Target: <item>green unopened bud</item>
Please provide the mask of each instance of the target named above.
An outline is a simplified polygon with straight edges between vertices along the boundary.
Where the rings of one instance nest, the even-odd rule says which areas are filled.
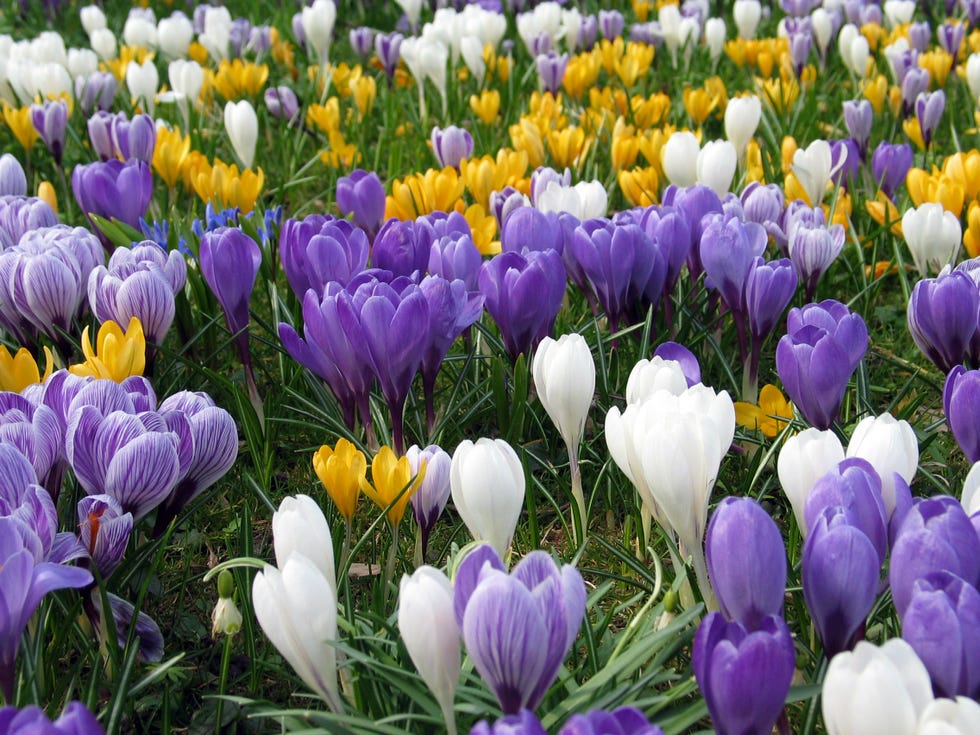
[[[678,607],[679,599],[678,593],[671,589],[664,595],[664,608],[666,612],[671,613],[676,612]]]
[[[233,596],[235,588],[234,579],[232,573],[227,568],[219,573],[217,580],[218,593],[220,598],[230,598]]]

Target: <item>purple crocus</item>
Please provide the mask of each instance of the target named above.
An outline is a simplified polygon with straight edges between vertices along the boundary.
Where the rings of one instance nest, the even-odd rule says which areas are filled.
[[[79,541],[87,552],[93,565],[97,568],[102,579],[108,578],[121,562],[125,552],[134,523],[132,513],[124,512],[118,501],[112,496],[103,494],[87,496],[81,499],[77,506]]]
[[[423,482],[410,498],[413,514],[420,531],[422,555],[424,559],[431,530],[442,514],[451,493],[450,476],[451,456],[437,445],[430,445],[421,450],[416,444],[405,452],[411,466],[413,476],[424,470]]]
[[[553,249],[562,252],[564,243],[561,227],[558,222],[557,214],[552,212],[546,213],[535,208],[522,206],[514,210],[510,216],[506,217],[501,229],[501,248],[503,252],[525,252],[533,250]],[[597,228],[603,221],[595,220]]]
[[[536,64],[539,80],[544,91],[553,94],[557,94],[561,87],[562,81],[570,58],[567,53],[558,54],[553,51],[549,51],[545,54],[536,55]]]
[[[690,243],[686,253],[686,261],[691,278],[696,280],[703,272],[700,250],[703,229],[709,220],[708,214],[724,214],[722,201],[714,190],[704,184],[683,188],[671,185],[664,192],[662,205],[674,207],[683,214],[689,227]],[[644,225],[649,233],[650,226]]]
[[[117,115],[99,109],[87,120],[87,131],[92,150],[99,156],[100,160],[105,161],[116,158],[118,153],[112,135],[112,127]]]
[[[430,137],[432,148],[440,167],[444,168],[450,166],[459,169],[461,160],[467,159],[472,155],[474,146],[472,135],[466,129],[451,125],[446,128],[433,127]]]
[[[15,517],[0,517],[0,589],[4,590],[0,604],[0,689],[7,701],[14,701],[15,662],[22,633],[44,596],[49,592],[60,589],[84,587],[92,583],[92,575],[88,570],[45,561],[37,556],[38,543],[36,535],[25,523]]]
[[[498,254],[483,264],[478,278],[480,289],[486,297],[486,307],[498,326],[505,346],[513,361],[523,352],[526,356],[537,343],[551,332],[565,293],[566,274],[561,255],[555,250],[529,252],[525,254],[510,252]]]
[[[601,34],[605,39],[612,40],[619,36],[621,36],[625,27],[625,20],[622,13],[614,9],[612,10],[600,10],[598,13],[598,23]]]
[[[90,274],[87,288],[89,304],[96,317],[103,322],[111,320],[121,325],[127,324],[134,315],[140,320],[147,340],[157,346],[163,343],[175,316],[175,298],[186,282],[186,262],[183,255],[175,250],[168,253],[150,240],[127,247],[119,247],[112,253],[107,266],[98,265]]]
[[[914,152],[910,144],[892,144],[883,140],[875,149],[872,155],[871,164],[872,177],[880,186],[882,192],[891,199],[899,187],[905,182],[906,176],[913,163]]]
[[[104,735],[105,731],[91,712],[80,701],[73,701],[67,705],[63,713],[57,720],[51,721],[43,710],[39,707],[31,705],[18,710],[14,705],[0,709],[0,731],[6,735],[37,735],[41,732],[45,735]]]
[[[795,668],[795,653],[791,634],[784,620],[780,616],[770,615],[761,620],[758,629],[750,631],[737,621],[728,622],[720,612],[711,612],[702,620],[693,643],[692,660],[695,675],[718,735],[761,735],[770,731],[782,711]]]
[[[980,693],[980,593],[977,588],[951,572],[939,571],[927,575],[914,582],[911,598],[902,618],[902,638],[910,644],[927,668],[938,696],[947,697],[964,696],[974,700]]]
[[[947,571],[960,577],[972,586],[980,586],[980,539],[960,502],[950,496],[936,496],[931,498],[918,500],[905,515],[897,529],[892,549],[889,571],[889,581],[896,610],[902,618],[912,598],[916,581],[934,572]]]
[[[387,33],[378,33],[374,39],[374,44],[375,52],[388,78],[389,88],[393,83],[394,75],[400,59],[400,49],[404,36],[397,32]]]
[[[11,154],[5,152],[0,158],[0,196],[26,196],[27,186],[26,174],[18,159]]]
[[[248,343],[249,301],[262,260],[262,253],[257,243],[240,229],[229,227],[220,227],[212,231],[205,233],[201,240],[199,254],[199,263],[202,275],[224,312],[229,332],[233,335],[246,370],[250,391],[254,387]],[[253,393],[253,402],[258,397]]]
[[[825,225],[823,212],[819,208],[812,210],[806,209],[815,214],[803,213],[797,210],[795,216],[787,218],[786,249],[804,287],[806,300],[811,301],[814,297],[819,280],[842,251],[845,240],[845,232],[842,225],[834,224],[829,227]]]
[[[758,256],[747,275],[744,292],[745,308],[748,318],[749,328],[754,352],[757,346],[761,349],[762,344],[775,327],[796,291],[798,283],[796,272],[792,263],[788,258],[767,262]]]
[[[431,241],[420,236],[415,221],[391,218],[383,224],[375,237],[371,253],[371,263],[374,268],[386,270],[397,276],[406,276],[418,280],[428,265],[431,247]]]
[[[967,370],[960,364],[951,369],[945,381],[943,396],[944,411],[948,425],[961,449],[972,464],[980,460],[980,426],[976,419],[980,410],[980,370]]]
[[[915,111],[924,143],[927,149],[931,145],[932,138],[944,111],[946,102],[945,93],[942,89],[932,92],[922,92],[915,99]]]
[[[810,526],[803,551],[802,582],[804,597],[812,619],[823,643],[825,655],[829,658],[853,646],[874,603],[878,590],[880,567],[879,557],[873,543],[860,528],[851,524],[845,510],[839,507],[829,507]]]
[[[971,344],[976,336],[980,314],[980,292],[972,278],[962,271],[943,272],[936,278],[922,279],[915,284],[907,311],[907,324],[913,340],[926,357],[942,371],[948,374],[956,365],[961,365],[967,356],[974,357],[971,353]]]
[[[58,217],[50,205],[43,200],[36,197],[6,195],[0,197],[0,250],[5,250],[15,245],[25,233],[39,228],[52,226],[59,223]]]
[[[762,225],[719,214],[712,214],[701,219],[702,232],[699,245],[701,262],[707,278],[731,310],[739,314],[744,314],[744,291],[746,279],[757,258],[764,252],[768,239]]]
[[[854,101],[848,100],[843,103],[844,118],[846,127],[850,136],[857,146],[862,160],[865,156],[873,122],[873,109],[871,103],[867,100]]]
[[[663,735],[662,729],[656,725],[652,725],[644,714],[633,706],[623,706],[611,711],[594,709],[582,714],[572,715],[559,731],[557,735]]]
[[[584,581],[578,571],[570,565],[559,567],[546,552],[538,550],[528,553],[508,575],[492,547],[482,545],[465,558],[457,571],[454,603],[457,619],[468,653],[480,675],[493,691],[504,713],[511,716],[525,709],[534,710],[539,705],[576,638],[585,612],[586,592]]]
[[[349,40],[352,50],[365,60],[369,59],[374,48],[374,40],[375,32],[372,28],[365,26],[360,26],[351,29],[349,32]]]
[[[666,272],[664,288],[665,306],[670,306],[670,299],[692,246],[691,227],[686,215],[682,210],[672,207],[664,207],[650,206],[641,217],[641,226],[664,255],[666,266]]]
[[[68,108],[66,101],[62,99],[46,100],[43,104],[32,104],[30,110],[32,124],[49,149],[57,165],[61,168],[67,126]]]
[[[72,190],[78,205],[86,215],[95,215],[108,219],[116,218],[139,232],[140,221],[146,214],[153,192],[153,178],[149,165],[143,160],[131,159],[125,163],[118,160],[100,161],[85,165],[77,165],[72,172]],[[108,239],[102,236],[104,245],[110,246]]]
[[[548,735],[546,731],[538,718],[530,710],[522,709],[516,714],[505,715],[491,724],[485,720],[478,721],[471,729],[469,735]]]
[[[384,189],[380,179],[376,173],[357,169],[349,175],[338,179],[335,194],[338,208],[344,216],[352,216],[353,222],[368,233],[372,240],[380,228],[384,219],[385,201]]]
[[[428,272],[433,275],[437,275],[449,280],[462,280],[470,291],[478,291],[478,277],[483,258],[469,233],[451,233],[434,239],[430,249]]]
[[[280,232],[279,245],[280,260],[291,288],[298,298],[302,299],[309,288],[320,294],[324,287],[332,281],[345,286],[366,267],[371,244],[365,231],[345,220],[337,220],[330,216],[314,214],[300,220],[290,218],[286,220]]]
[[[284,120],[291,125],[297,124],[299,120],[300,103],[294,91],[289,86],[282,85],[274,87],[270,87],[266,89],[263,96],[264,103],[271,116],[278,120]]]
[[[816,304],[809,304],[800,309],[792,309],[787,319],[788,333],[781,338],[776,348],[776,364],[779,375],[792,401],[810,424],[819,429],[829,429],[836,418],[851,374],[855,371],[867,348],[868,338],[867,326],[858,314],[852,313],[840,302],[829,300]]]
[[[123,113],[114,117],[112,125],[112,134],[114,146],[123,160],[136,159],[142,160],[148,164],[152,162],[156,139],[156,127],[153,118],[146,114],[137,114],[129,121]]]
[[[95,109],[107,111],[111,109],[118,89],[118,85],[114,76],[111,72],[95,71],[87,77],[79,76],[75,78],[75,96],[82,114],[86,116],[90,115]]]
[[[787,571],[786,553],[780,531],[770,516],[754,499],[727,497],[717,507],[708,526],[705,545],[707,564],[711,582],[722,611],[728,619],[737,621],[750,631],[757,630],[766,617],[782,613]]]
[[[8,392],[0,392],[0,446],[15,447],[30,463],[37,479],[30,482],[41,481],[45,486],[50,487],[48,480],[52,475],[60,477],[57,467],[61,454],[64,438],[64,432],[53,410],[43,405],[36,405],[19,394]],[[50,488],[55,499],[60,487]]]
[[[900,83],[903,107],[903,114],[906,118],[916,109],[918,97],[927,92],[931,78],[928,71],[916,65],[906,68],[902,75]],[[916,57],[912,57],[913,62]]]

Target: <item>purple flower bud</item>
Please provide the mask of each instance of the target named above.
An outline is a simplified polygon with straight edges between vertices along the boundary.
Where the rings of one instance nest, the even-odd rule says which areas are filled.
[[[91,712],[80,701],[73,701],[67,705],[63,714],[56,720],[52,722],[41,708],[31,705],[18,710],[13,705],[0,709],[0,728],[6,735],[28,735],[32,733],[43,733],[53,735],[104,735],[105,731]]]
[[[980,694],[980,594],[975,587],[949,571],[936,571],[914,581],[911,599],[902,618],[902,636],[912,647],[928,670],[938,696],[948,697],[963,696],[974,699]]]
[[[702,218],[702,232],[699,245],[701,262],[707,278],[731,310],[740,313],[744,312],[745,286],[747,277],[757,258],[764,252],[768,239],[762,225],[719,214],[713,214]]]
[[[75,83],[75,95],[83,115],[88,116],[95,109],[107,111],[112,108],[118,86],[114,76],[109,72],[95,72],[86,78],[82,76],[77,77]]]
[[[67,126],[68,110],[67,103],[62,99],[48,100],[41,104],[32,104],[30,109],[32,124],[48,147],[57,165],[61,167]]]
[[[958,444],[972,464],[980,460],[980,423],[977,418],[980,407],[980,370],[967,370],[961,365],[956,365],[949,372],[945,382],[943,396],[944,410],[948,424]]]
[[[362,26],[353,28],[349,32],[349,41],[351,46],[354,51],[365,60],[369,59],[374,48],[374,43],[375,31],[369,27]]]
[[[877,597],[880,568],[879,557],[872,542],[861,529],[849,523],[845,510],[839,507],[828,507],[810,525],[803,552],[802,571],[802,582],[805,601],[824,646],[825,655],[829,658],[852,647]]]
[[[79,541],[86,550],[102,578],[107,579],[123,559],[133,526],[133,517],[131,513],[124,513],[118,501],[112,495],[89,495],[81,499],[77,506],[77,511],[79,526]]]
[[[18,160],[12,155],[8,153],[4,153],[0,158],[0,196],[26,196],[27,190],[27,184],[26,175],[23,168]]]
[[[415,444],[405,452],[415,476],[424,468],[425,473],[422,484],[410,499],[414,516],[420,530],[423,556],[427,547],[429,536],[432,529],[444,510],[449,498],[451,489],[450,480],[451,456],[435,444],[421,449]]]
[[[112,134],[112,129],[116,116],[108,112],[99,110],[90,117],[87,123],[88,136],[94,152],[104,161],[117,158],[117,152]]]
[[[941,47],[953,57],[954,64],[966,34],[966,27],[961,23],[947,21],[939,26],[936,31],[937,38]]]
[[[338,179],[335,192],[338,208],[344,216],[353,215],[353,221],[373,239],[383,223],[385,207],[385,192],[380,179],[376,173],[357,169],[348,176]]]
[[[469,735],[547,735],[546,731],[534,713],[526,709],[522,709],[519,713],[505,716],[495,721],[492,725],[485,720],[481,720],[472,727]]]
[[[795,656],[792,637],[784,619],[771,615],[762,620],[757,630],[750,632],[737,621],[726,622],[721,613],[711,612],[702,620],[693,643],[692,662],[696,679],[704,697],[718,735],[738,735],[742,733],[765,733],[770,731],[782,711],[795,668]]]
[[[902,79],[901,84],[903,107],[907,116],[914,108],[917,99],[920,94],[924,94],[928,89],[930,80],[930,76],[928,71],[917,66],[914,66],[906,71]]]
[[[560,55],[552,51],[536,56],[536,66],[540,82],[544,91],[557,94],[560,89],[569,59],[568,53],[564,53]]]
[[[844,226],[837,224],[828,227],[821,223],[814,223],[807,218],[799,218],[792,221],[787,232],[787,251],[805,289],[805,297],[810,301],[813,297],[820,279],[842,251],[845,239]]]
[[[144,161],[148,164],[152,162],[156,139],[156,128],[152,117],[145,114],[134,115],[133,120],[128,120],[121,114],[115,117],[112,124],[112,135],[114,146],[124,160],[137,159]]]
[[[427,239],[418,237],[416,223],[411,220],[399,220],[392,217],[382,225],[374,241],[371,256],[372,267],[386,270],[397,276],[408,276],[417,279],[424,273],[429,261],[431,244]]]
[[[107,219],[115,218],[139,231],[140,220],[146,214],[153,191],[153,178],[149,165],[143,160],[131,159],[124,163],[118,160],[111,160],[76,166],[72,174],[72,187],[75,198],[83,212],[100,216]],[[108,240],[103,237],[103,244],[108,245]]]
[[[781,188],[775,184],[764,185],[757,182],[751,182],[742,192],[740,196],[745,219],[759,224],[768,229],[767,225],[779,222],[782,216],[785,198]]]
[[[889,580],[896,610],[902,618],[912,598],[916,581],[934,572],[947,571],[958,576],[975,588],[980,582],[980,540],[961,504],[950,496],[936,496],[915,502],[903,518],[893,545],[889,571]]]
[[[667,268],[664,287],[665,294],[672,294],[692,246],[691,228],[685,213],[673,207],[662,207],[650,206],[641,217],[641,226],[664,255]]]
[[[883,193],[891,199],[895,192],[905,181],[906,175],[912,166],[914,153],[911,146],[907,144],[892,144],[882,141],[876,148],[872,156],[872,177],[879,183]]]
[[[622,706],[610,712],[599,709],[594,709],[582,714],[571,715],[557,735],[663,735],[662,729],[650,723],[646,716],[636,708],[629,706]]]
[[[451,280],[435,275],[428,275],[421,281],[420,286],[428,304],[429,322],[429,344],[425,349],[422,360],[423,386],[427,397],[434,393],[436,375],[452,345],[460,335],[464,331],[477,321],[482,314],[485,297],[477,292],[468,290],[467,285],[461,280]]]
[[[579,45],[583,51],[591,51],[596,42],[598,31],[598,21],[596,15],[591,14],[582,16],[580,33],[579,34]]]
[[[430,139],[434,153],[440,167],[452,166],[458,170],[461,160],[469,158],[472,154],[474,145],[471,134],[465,129],[452,125],[444,129],[437,127],[432,128]]]
[[[750,631],[757,630],[768,615],[781,615],[787,575],[786,554],[780,531],[768,513],[753,499],[728,497],[718,505],[708,526],[705,545],[707,564],[712,586],[722,611],[728,619],[737,621]]]
[[[540,202],[542,192],[552,183],[565,187],[571,186],[571,171],[567,167],[562,174],[549,167],[538,167],[531,176],[530,192],[530,196],[532,204],[537,207]]]
[[[917,346],[942,372],[948,373],[971,353],[971,344],[975,337],[980,316],[980,292],[971,278],[962,271],[942,272],[937,278],[922,279],[915,284],[907,311],[908,328]]]
[[[603,37],[610,40],[622,35],[625,25],[625,20],[622,13],[614,9],[612,10],[600,10],[598,13],[598,24]]]
[[[282,85],[266,89],[263,99],[267,109],[274,118],[287,121],[291,125],[299,123],[299,101],[294,91],[289,86]]]
[[[790,52],[790,56],[793,67],[797,77],[801,77],[809,57],[812,45],[812,35],[808,32],[803,33],[802,32],[793,33],[789,36]]]
[[[501,253],[482,265],[478,280],[480,289],[486,297],[486,307],[498,326],[505,346],[513,361],[523,352],[526,356],[540,340],[551,332],[565,293],[566,274],[561,255],[555,250],[529,251],[525,254],[513,252]]]
[[[750,330],[753,340],[758,341],[760,345],[773,330],[796,291],[798,283],[796,272],[790,259],[784,259],[768,262],[759,257],[755,261],[746,278],[745,291],[745,311],[747,312]]]
[[[0,196],[0,250],[6,250],[17,244],[23,234],[36,229],[53,226],[59,223],[58,216],[46,202],[36,197],[9,195]]]
[[[960,0],[960,5],[965,13],[970,26],[976,27],[980,19],[980,0]]]
[[[676,342],[668,341],[660,344],[653,353],[655,357],[676,362],[680,365],[686,380],[688,387],[701,383],[701,370],[696,356],[686,347]]]
[[[920,53],[925,52],[928,48],[931,36],[931,30],[928,22],[925,21],[921,22],[914,22],[908,25],[908,32],[909,42],[912,48]]]
[[[400,50],[401,44],[405,37],[400,33],[394,32],[389,34],[379,33],[374,37],[374,44],[375,52],[382,65],[389,80],[389,87],[391,84],[400,59]]]
[[[489,198],[489,208],[497,223],[498,229],[502,231],[505,222],[510,213],[521,207],[527,206],[529,202],[527,197],[515,188],[511,186],[507,186],[503,190],[497,191],[492,191]]]
[[[564,247],[564,240],[557,216],[554,212],[545,213],[532,207],[518,207],[505,222],[501,230],[501,247],[503,252],[525,252],[552,249],[561,253]]]
[[[944,110],[946,101],[944,90],[939,90],[931,93],[920,93],[915,99],[915,112],[925,144],[928,148]]]
[[[778,373],[791,399],[810,424],[819,429],[828,429],[836,418],[850,377],[858,365],[867,347],[868,339],[867,327],[860,315],[851,313],[844,305],[834,301],[825,301],[818,304],[809,304],[800,309],[792,309],[787,319],[788,333],[781,338],[777,346],[776,359]]]
[[[244,362],[249,363],[248,344],[249,300],[262,260],[262,253],[257,243],[241,230],[231,227],[220,227],[203,235],[200,245],[199,262],[202,275],[224,312],[229,331],[235,338]]]
[[[566,565],[559,568],[547,552],[533,551],[521,560],[508,576],[498,559],[496,564],[485,562],[486,553],[472,553],[462,561],[456,579],[465,578],[470,582],[455,587],[455,606],[466,648],[477,670],[493,691],[505,714],[512,715],[523,709],[535,709],[552,683],[579,630],[585,610],[586,592],[582,577],[574,567]]]
[[[428,270],[430,274],[440,276],[450,281],[458,279],[464,282],[468,291],[478,291],[478,276],[482,260],[482,256],[469,235],[456,233],[440,237],[433,241],[430,251]]]
[[[543,31],[536,34],[531,38],[528,50],[531,55],[535,58],[540,55],[548,55],[552,50],[552,40],[550,35]]]
[[[681,188],[671,186],[664,192],[663,205],[676,207],[686,217],[690,230],[690,246],[687,252],[686,261],[691,278],[697,279],[704,271],[701,259],[700,246],[703,230],[710,220],[706,215],[724,212],[721,200],[712,188],[704,185],[696,185],[691,187]]]
[[[873,108],[868,100],[863,99],[859,101],[844,101],[843,107],[845,122],[849,134],[856,144],[863,159],[865,155],[873,121]]]

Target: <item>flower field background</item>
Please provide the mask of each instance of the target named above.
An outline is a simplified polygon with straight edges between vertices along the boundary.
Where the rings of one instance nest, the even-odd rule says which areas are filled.
[[[0,733],[697,733],[980,733],[980,242],[980,4],[806,0],[609,4],[484,0],[478,3],[113,2],[43,0],[0,9],[0,560]]]

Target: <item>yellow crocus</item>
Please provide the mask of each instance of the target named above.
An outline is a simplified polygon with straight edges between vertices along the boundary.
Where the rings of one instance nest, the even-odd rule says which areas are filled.
[[[501,244],[499,240],[495,241],[494,238],[497,232],[497,221],[484,207],[477,203],[466,208],[464,215],[471,229],[473,242],[482,255],[495,255],[501,251]]]
[[[264,64],[257,64],[237,58],[232,61],[225,59],[220,62],[213,81],[214,87],[225,100],[233,101],[244,95],[253,97],[261,91],[269,76],[269,67]]]
[[[57,215],[58,209],[58,201],[56,192],[53,185],[48,181],[42,181],[38,186],[37,197],[47,203]]]
[[[621,116],[616,122],[613,129],[611,141],[611,153],[610,158],[613,169],[618,172],[633,166],[639,153],[639,141],[633,126],[627,124]]]
[[[545,144],[542,134],[534,122],[526,116],[522,116],[517,124],[510,126],[509,131],[512,144],[515,150],[526,153],[530,166],[535,169],[543,165],[545,156]]]
[[[117,81],[121,82],[124,80],[129,63],[132,61],[139,65],[148,59],[154,59],[154,53],[142,46],[131,46],[123,45],[119,47],[117,57],[114,59],[104,61],[99,65],[104,69],[112,72]]]
[[[464,184],[455,168],[450,166],[440,170],[430,169],[422,174],[411,174],[400,180],[396,178],[392,185],[392,194],[386,198],[386,218],[413,219],[421,215],[436,211],[451,211],[464,192]]]
[[[82,334],[81,345],[86,362],[68,366],[72,374],[83,377],[88,376],[120,382],[131,376],[142,375],[145,368],[146,344],[142,326],[137,317],[132,317],[124,334],[117,323],[110,320],[103,323],[99,329],[95,348],[89,340],[89,327],[85,327]]]
[[[963,245],[972,259],[980,256],[980,204],[975,200],[970,202],[967,212],[967,224],[963,236]]]
[[[19,393],[25,388],[30,385],[43,382],[51,375],[53,364],[52,354],[47,346],[43,347],[46,363],[46,368],[42,378],[38,363],[27,349],[22,346],[12,357],[5,346],[0,345],[0,390]]]
[[[365,455],[349,440],[340,437],[334,448],[324,444],[314,454],[312,460],[313,467],[325,490],[345,520],[350,523],[353,517],[361,490],[361,484],[366,478],[367,463]]]
[[[746,184],[755,181],[765,183],[764,169],[761,149],[757,141],[753,139],[749,141],[746,150],[746,156],[745,163],[746,167],[745,178]]]
[[[694,127],[701,127],[718,104],[718,99],[712,97],[706,89],[693,89],[687,86],[683,91],[682,96],[684,107]]]
[[[379,508],[386,509],[389,522],[396,527],[400,524],[411,495],[420,487],[424,474],[424,468],[413,479],[411,466],[407,457],[398,458],[390,446],[383,446],[374,458],[371,467],[372,484],[365,479],[361,479],[361,489]]]
[[[562,82],[563,89],[569,96],[575,99],[581,99],[587,91],[597,83],[601,67],[599,54],[593,52],[584,52],[576,55],[569,60]]]
[[[917,117],[910,117],[903,121],[903,129],[909,139],[920,151],[924,151],[926,146]]]
[[[793,406],[775,385],[769,384],[763,386],[760,392],[758,405],[745,402],[735,402],[736,421],[738,425],[743,426],[749,429],[758,430],[766,437],[773,438],[782,431],[793,416]]]
[[[939,48],[931,51],[920,53],[918,60],[919,66],[929,72],[932,81],[937,87],[942,88],[944,87],[949,74],[953,67],[953,57],[943,49]]]
[[[351,95],[360,120],[372,111],[377,95],[376,79],[372,76],[359,75],[356,79],[351,81]]]
[[[324,105],[316,104],[312,104],[308,110],[306,119],[309,124],[316,127],[326,134],[339,131],[340,127],[340,112],[338,97],[334,96],[328,99]]]
[[[646,75],[652,64],[654,57],[654,46],[634,42],[630,42],[623,57],[614,64],[615,74],[626,88],[632,87],[638,80]]]
[[[585,131],[577,126],[571,126],[564,129],[548,132],[547,143],[554,168],[560,170],[568,167],[577,169],[581,166],[591,146],[592,138],[586,136]]]
[[[40,135],[34,127],[31,119],[29,106],[15,108],[4,102],[3,107],[3,117],[7,125],[11,130],[18,141],[25,150],[30,150]]]
[[[980,193],[980,151],[973,149],[967,152],[958,152],[946,158],[942,167],[942,172],[959,183],[964,187],[965,197],[968,200],[976,199]]]
[[[500,93],[496,90],[483,90],[479,96],[473,94],[470,98],[470,107],[477,116],[484,124],[488,125],[494,122],[498,117],[501,102]]]
[[[911,168],[906,176],[906,184],[911,200],[916,207],[925,202],[941,203],[945,209],[960,217],[965,199],[965,187],[959,180],[935,169],[930,173],[918,168]]]
[[[646,207],[657,203],[657,194],[659,183],[659,178],[656,168],[652,167],[641,168],[639,167],[620,171],[618,175],[618,183],[627,201],[633,206]]]
[[[902,215],[892,200],[879,190],[876,197],[875,201],[865,201],[865,207],[866,211],[873,220],[879,224],[885,226],[887,225],[892,233],[899,238],[903,237],[902,227],[901,223]]]
[[[152,161],[152,167],[170,188],[174,188],[182,175],[184,166],[187,161],[191,143],[190,136],[182,136],[179,129],[170,130],[164,126],[157,128],[157,136]]]
[[[625,51],[625,44],[623,38],[620,36],[612,40],[605,39],[601,39],[597,47],[601,64],[607,75],[611,77],[614,73],[616,63],[621,59]]]
[[[634,96],[630,98],[630,105],[633,115],[633,119],[639,130],[651,128],[660,125],[666,120],[670,110],[671,102],[670,97],[663,93],[657,93],[648,98],[644,98],[640,96]]]

